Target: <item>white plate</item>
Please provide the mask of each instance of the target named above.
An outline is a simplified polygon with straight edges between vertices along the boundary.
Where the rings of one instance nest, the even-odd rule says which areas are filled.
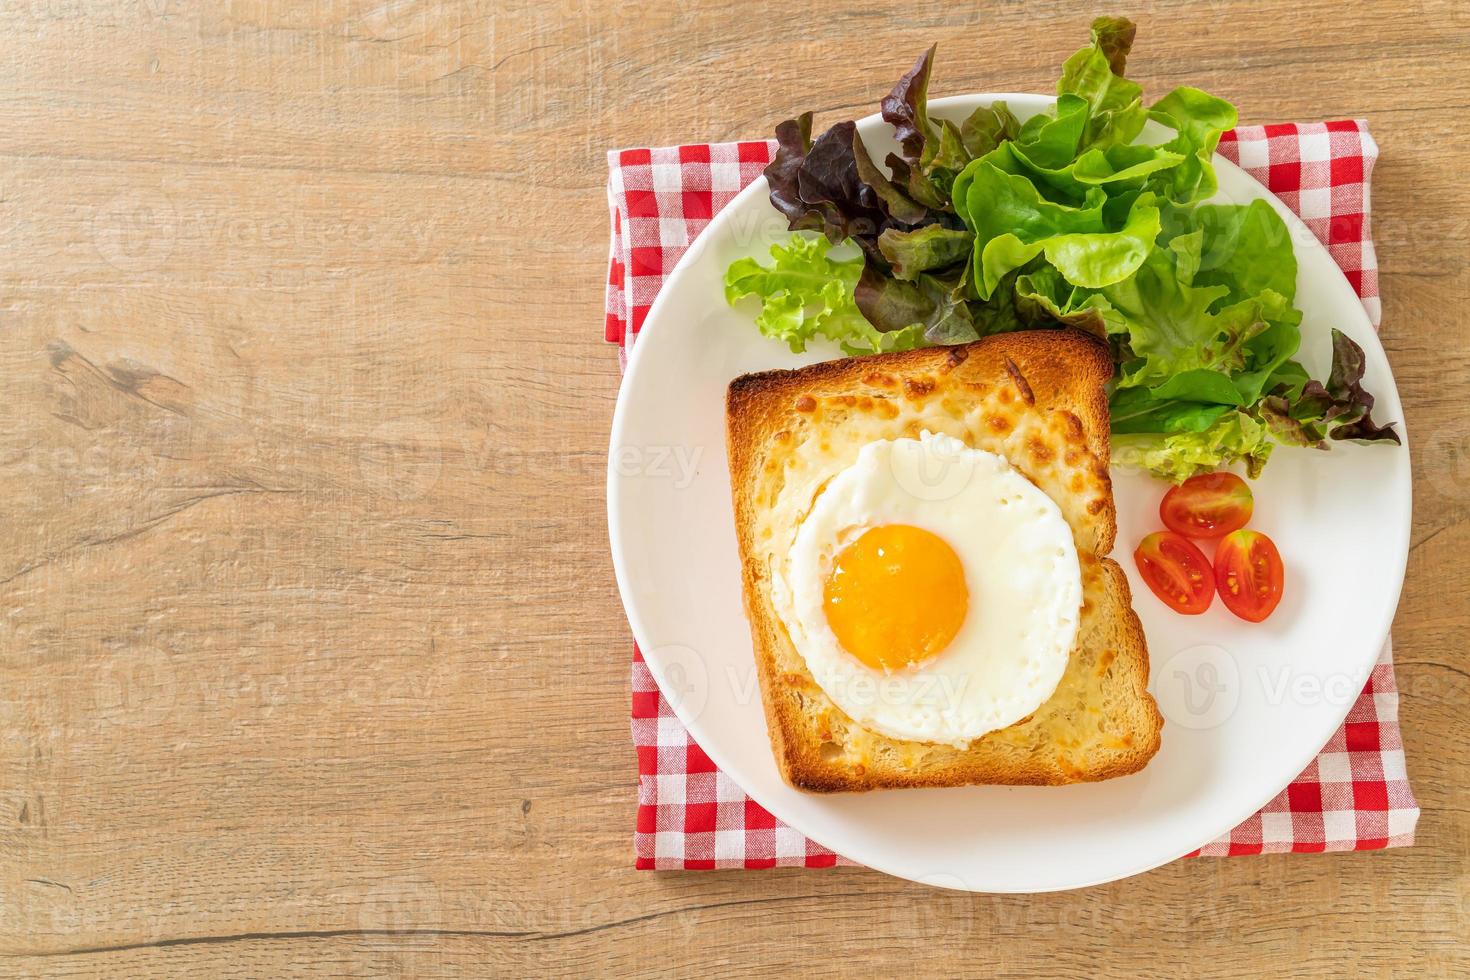
[[[1268,623],[1252,625],[1233,618],[1218,602],[1202,617],[1170,613],[1139,581],[1129,553],[1141,536],[1158,527],[1157,508],[1164,486],[1144,476],[1115,472],[1120,535],[1114,555],[1127,570],[1150,647],[1152,685],[1166,719],[1161,751],[1140,774],[1101,783],[1061,787],[979,787],[817,796],[794,791],[780,778],[770,750],[742,603],[724,443],[724,391],[730,379],[750,371],[800,365],[841,355],[833,348],[797,356],[756,332],[746,311],[731,310],[722,299],[722,274],[733,258],[765,252],[788,235],[759,178],[718,215],[679,263],[654,304],[632,354],[613,423],[608,491],[610,537],[620,593],[648,666],[697,742],[755,800],[800,832],[856,862],[905,878],[972,891],[1046,891],[1106,882],[1156,867],[1215,839],[1255,812],[1307,766],[1346,716],[1385,642],[1402,584],[1410,529],[1410,469],[1407,448],[1339,444],[1327,453],[1279,448],[1255,487],[1255,527],[1275,539],[1288,566],[1286,598]],[[1402,420],[1400,403],[1386,358],[1354,291],[1310,230],[1256,181],[1217,155],[1220,201],[1268,200],[1290,227],[1299,263],[1298,304],[1304,313],[1302,361],[1320,378],[1329,362],[1329,329],[1335,325],[1363,346],[1367,356],[1366,387],[1377,396],[1376,419]],[[930,111],[957,120],[994,98],[1004,98],[1023,120],[1054,101],[1034,94],[935,99]],[[889,127],[872,115],[858,125],[876,160],[893,147]]]

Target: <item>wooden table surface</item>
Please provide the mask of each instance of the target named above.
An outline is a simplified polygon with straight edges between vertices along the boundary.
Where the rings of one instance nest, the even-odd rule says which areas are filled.
[[[602,480],[618,363],[601,338],[606,246],[605,149],[764,135],[783,116],[819,107],[821,124],[867,112],[920,48],[941,41],[935,93],[1048,90],[1063,57],[1084,41],[1091,4],[852,1],[823,11],[762,0],[432,3],[127,0],[22,0],[0,7],[0,633],[0,975],[502,975],[656,973],[725,976],[749,971],[1059,975],[1408,973],[1441,976],[1470,971],[1470,806],[1466,797],[1470,679],[1470,342],[1466,137],[1470,106],[1470,7],[1458,0],[1136,2],[1141,37],[1130,69],[1153,96],[1187,81],[1233,100],[1247,123],[1366,116],[1383,151],[1372,190],[1385,307],[1383,331],[1413,433],[1417,501],[1406,589],[1395,628],[1409,770],[1423,808],[1416,847],[1369,854],[1192,860],[1081,893],[999,897],[935,892],[864,870],[651,874],[631,870],[635,767],[627,725],[629,640],[608,561]]]

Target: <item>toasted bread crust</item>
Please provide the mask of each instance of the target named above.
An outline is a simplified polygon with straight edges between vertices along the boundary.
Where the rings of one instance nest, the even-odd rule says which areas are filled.
[[[734,379],[727,393],[727,440],[745,600],[772,749],[784,776],[795,788],[817,792],[990,783],[1048,785],[1105,779],[1138,771],[1157,750],[1162,720],[1147,689],[1148,663],[1144,638],[1121,567],[1105,558],[1117,534],[1108,468],[1108,413],[1105,386],[1112,373],[1112,356],[1092,337],[1073,331],[1032,331],[998,335],[965,346],[932,348],[826,362],[791,371],[760,372]],[[1041,419],[1065,440],[1061,447],[1039,439],[1007,443],[1013,464],[1061,504],[1075,535],[1083,565],[1084,603],[1077,643],[1056,694],[1027,719],[963,748],[889,739],[857,727],[815,683],[771,604],[769,570],[755,537],[768,458],[806,425],[819,402],[853,403],[866,397],[986,399],[1017,433]]]

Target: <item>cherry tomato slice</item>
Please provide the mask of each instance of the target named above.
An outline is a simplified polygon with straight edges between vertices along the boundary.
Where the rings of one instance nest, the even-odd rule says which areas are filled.
[[[1215,589],[1215,580],[1208,560],[1198,547],[1182,535],[1169,531],[1161,531],[1145,536],[1134,553],[1137,566],[1144,580],[1159,599],[1176,611],[1188,615],[1204,613],[1212,603]]]
[[[1221,472],[1197,475],[1172,488],[1166,493],[1160,506],[1160,516],[1165,526],[1176,533],[1198,538],[1214,538],[1242,528],[1249,522],[1253,511],[1253,496],[1245,481],[1235,474]]]
[[[1282,600],[1284,579],[1284,566],[1276,546],[1265,534],[1256,531],[1238,530],[1223,538],[1218,546],[1214,563],[1216,585],[1223,602],[1232,613],[1248,622],[1260,622],[1267,618]]]

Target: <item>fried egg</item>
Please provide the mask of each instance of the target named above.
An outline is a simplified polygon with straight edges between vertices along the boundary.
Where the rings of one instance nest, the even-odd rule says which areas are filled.
[[[1081,570],[1071,529],[1055,502],[995,453],[968,447],[957,438],[925,431],[917,438],[878,439],[862,446],[854,462],[827,480],[798,527],[785,561],[772,564],[772,604],[818,685],[857,724],[891,738],[965,746],[981,736],[1023,720],[1050,697],[1065,671],[1078,627],[1082,597]]]

